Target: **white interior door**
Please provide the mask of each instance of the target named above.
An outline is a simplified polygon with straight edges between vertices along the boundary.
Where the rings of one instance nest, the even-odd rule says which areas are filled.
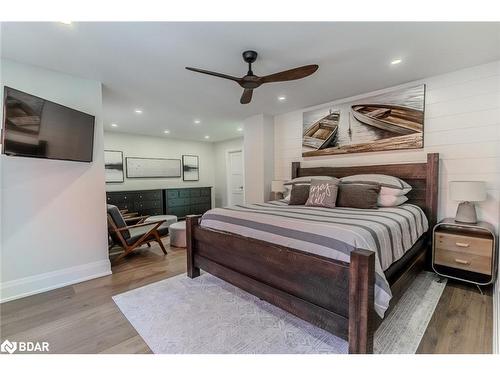
[[[236,151],[229,151],[228,154],[227,176],[228,186],[228,205],[235,205],[244,203],[244,178],[243,157],[242,150]]]

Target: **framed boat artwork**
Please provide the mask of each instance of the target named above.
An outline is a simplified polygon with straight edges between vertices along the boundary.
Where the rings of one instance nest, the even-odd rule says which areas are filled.
[[[423,148],[425,95],[425,85],[418,85],[404,88],[400,88],[375,95],[361,96],[352,101],[335,104],[320,109],[304,112],[303,117],[302,155],[306,157],[365,152]]]

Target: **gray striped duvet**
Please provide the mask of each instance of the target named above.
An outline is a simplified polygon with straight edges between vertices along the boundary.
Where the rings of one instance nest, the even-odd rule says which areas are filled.
[[[428,223],[423,211],[417,206],[408,203],[397,207],[386,207],[377,209],[325,208],[288,205],[285,201],[275,201],[262,204],[242,205],[213,209],[204,214],[200,225],[204,227],[239,234],[330,258],[349,262],[351,250],[360,248],[374,251],[376,255],[375,310],[382,318],[387,309],[391,298],[390,288],[383,272],[404,255],[428,228]]]

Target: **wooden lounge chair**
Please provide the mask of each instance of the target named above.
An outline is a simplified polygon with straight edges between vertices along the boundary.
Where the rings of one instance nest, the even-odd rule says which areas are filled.
[[[149,246],[149,242],[157,242],[165,255],[167,252],[161,240],[161,237],[158,228],[166,221],[164,220],[128,225],[117,207],[113,205],[107,205],[107,212],[108,230],[109,234],[112,239],[114,244],[123,248],[125,252],[118,257],[120,258],[127,255],[137,248],[145,244]]]

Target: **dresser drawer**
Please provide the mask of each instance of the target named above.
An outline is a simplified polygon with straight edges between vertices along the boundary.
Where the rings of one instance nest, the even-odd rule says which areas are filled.
[[[490,249],[490,256],[480,255],[461,249],[460,251],[435,247],[434,263],[440,265],[469,271],[489,275],[491,275],[492,270],[491,247]]]
[[[162,198],[162,194],[161,190],[153,190],[151,191],[141,191],[137,193],[137,198],[140,200],[161,200]]]
[[[462,252],[469,254],[491,258],[492,254],[492,239],[481,237],[467,236],[456,234],[437,232],[435,234],[435,247],[441,249]]]
[[[173,207],[186,206],[190,204],[190,199],[188,198],[177,198],[173,199],[168,199],[168,207]]]
[[[204,197],[195,197],[190,199],[190,203],[193,204],[206,204],[210,205],[211,199],[210,201],[210,197],[202,196]]]
[[[210,198],[211,194],[211,188],[201,188],[200,191],[200,195],[203,196],[209,196]]]
[[[201,189],[199,188],[191,188],[193,189],[189,189],[189,196],[192,197],[199,197],[201,193]]]

